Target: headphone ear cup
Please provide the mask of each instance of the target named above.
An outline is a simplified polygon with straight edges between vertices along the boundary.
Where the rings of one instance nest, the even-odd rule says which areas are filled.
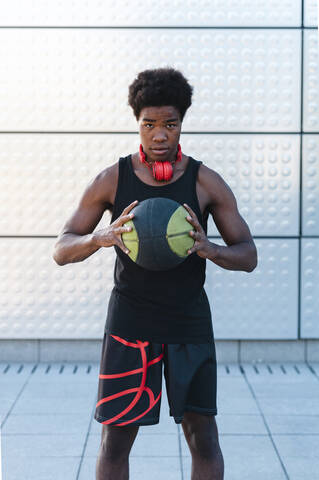
[[[172,176],[173,172],[172,166],[170,162],[164,162],[163,166],[164,168],[164,177],[165,181],[169,180]]]
[[[155,161],[152,166],[152,174],[154,179],[161,181],[163,180],[166,181],[170,180],[172,178],[173,172],[172,164],[168,161],[162,162]],[[140,144],[139,149],[139,154],[141,162],[146,164],[150,169],[151,167],[146,161],[146,156],[143,150],[142,144]],[[177,151],[177,155],[176,160],[177,162],[182,160],[182,153],[180,144],[178,144]]]
[[[155,162],[152,167],[152,170],[153,178],[157,179],[156,178],[156,162]]]
[[[155,165],[155,171],[156,177],[154,177],[158,180],[162,180],[163,178],[163,166],[162,162],[157,162],[156,160]]]
[[[153,173],[153,177],[157,180],[161,181],[163,180],[168,181],[172,177],[173,171],[171,163],[167,161],[165,162],[158,162],[156,161],[153,166],[152,169]]]

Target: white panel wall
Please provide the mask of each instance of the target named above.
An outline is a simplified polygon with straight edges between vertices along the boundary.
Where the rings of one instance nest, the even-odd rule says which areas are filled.
[[[101,249],[82,262],[68,264],[61,267],[56,264],[52,258],[53,247],[55,242],[55,238],[23,238],[7,239],[1,238],[0,243],[1,280],[0,293],[0,338],[100,338],[104,326],[107,304],[113,283],[113,266],[115,257],[114,248]]]
[[[302,212],[302,231],[304,236],[319,235],[319,135],[306,135],[303,139],[303,161],[302,196],[302,203],[303,207]]]
[[[16,25],[43,26],[77,26],[81,25],[108,26],[149,26],[153,27],[174,26],[243,26],[301,26],[301,5],[300,0],[287,0],[279,2],[275,0],[262,1],[258,0],[247,0],[243,1],[233,0],[160,0],[156,2],[152,0],[119,0],[115,2],[111,0],[57,0],[53,2],[49,0],[10,0],[1,14],[1,25],[6,26]],[[313,0],[309,2],[309,10],[313,10]]]
[[[66,217],[70,216],[89,180],[104,168],[113,163],[120,157],[138,150],[139,138],[138,134],[90,134],[40,135],[2,134],[0,138],[1,173],[0,178],[0,235],[57,235],[65,221]],[[218,172],[229,185],[235,194],[240,212],[249,226],[253,235],[297,235],[299,231],[299,182],[300,140],[298,135],[273,135],[213,134],[181,134],[181,143],[183,152],[203,161],[206,165]],[[220,235],[210,216],[209,227],[209,235]],[[107,211],[97,228],[110,217]]]
[[[215,338],[223,339],[235,339],[242,338],[254,340],[259,339],[296,339],[298,332],[298,239],[256,239],[255,241],[258,252],[258,267],[252,272],[232,271],[223,269],[212,262],[208,262],[206,288],[207,293],[210,300]],[[216,238],[215,243],[226,246],[222,240]]]
[[[302,313],[301,336],[304,338],[319,338],[319,256],[319,238],[303,238],[301,243],[302,251],[302,268],[301,285],[302,297],[301,307]]]
[[[304,59],[303,78],[304,82],[303,93],[303,132],[317,132],[312,135],[303,135],[302,152],[302,209],[301,213],[302,223],[302,235],[306,238],[301,238],[300,293],[300,338],[319,338],[319,279],[318,275],[319,233],[319,114],[319,53],[318,28],[304,31]],[[308,27],[318,27],[318,0],[304,0],[304,25]]]
[[[181,69],[190,81],[196,86],[192,108],[186,115],[183,130],[196,132],[221,131],[242,131],[289,132],[299,130],[301,35],[300,29],[290,30],[169,29],[150,29],[26,29],[22,30],[8,29],[0,30],[0,57],[4,59],[2,63],[2,76],[3,94],[0,116],[0,130],[44,131],[136,131],[137,125],[131,109],[127,104],[127,94],[128,86],[140,70],[169,64]]]
[[[303,112],[304,116],[303,129],[306,132],[319,132],[319,49],[318,40],[319,36],[317,30],[304,31],[304,67],[303,71],[304,77],[304,83],[303,90],[304,94],[303,103]]]
[[[7,239],[1,238],[0,242],[1,280],[0,338],[97,338],[103,330],[107,305],[113,280],[114,248],[102,248],[83,262],[58,267],[52,259],[54,238],[23,238]],[[262,239],[255,242],[260,256],[258,267],[251,273],[226,270],[208,261],[205,287],[211,303],[214,331],[216,338],[238,338],[257,339],[296,338],[298,321],[297,311],[298,297],[298,241],[294,239],[283,240],[277,239],[268,240]],[[211,241],[226,246],[220,238]]]
[[[83,262],[58,267],[52,259],[52,250],[57,234],[76,206],[85,187],[96,174],[121,157],[138,150],[137,124],[127,102],[127,89],[137,73],[146,68],[170,65],[180,69],[195,87],[193,104],[185,118],[181,143],[184,152],[202,161],[222,175],[235,194],[239,210],[254,236],[259,256],[258,267],[251,273],[226,270],[208,261],[206,287],[212,309],[214,333],[216,339],[275,339],[318,338],[318,282],[315,265],[318,254],[319,218],[318,207],[319,115],[317,6],[315,0],[269,0],[159,1],[85,1],[11,0],[1,12],[0,25],[0,305],[0,338],[101,338],[109,296],[113,283],[114,249],[101,249]],[[210,241],[225,245],[211,218],[209,228]],[[97,228],[108,224],[110,217],[106,211]]]
[[[208,166],[218,172],[228,184],[235,195],[240,213],[248,224],[252,234],[260,236],[289,235],[298,235],[299,229],[299,190],[300,140],[298,135],[243,135],[226,134],[224,135],[185,135],[183,139],[187,137],[187,152],[193,152],[192,156],[199,158]],[[216,227],[212,217],[210,217],[208,233],[215,236],[220,234]]]
[[[308,27],[318,26],[318,0],[304,0],[304,25]]]

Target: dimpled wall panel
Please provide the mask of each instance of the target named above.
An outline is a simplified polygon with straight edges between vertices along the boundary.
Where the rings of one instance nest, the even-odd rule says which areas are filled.
[[[66,221],[78,204],[85,188],[95,177],[101,171],[118,160],[119,155],[125,155],[136,149],[138,139],[137,135],[106,135],[74,135],[70,134],[62,135],[17,135],[0,135],[0,235],[57,235]],[[107,211],[96,229],[109,217]]]
[[[302,193],[302,231],[303,235],[319,235],[319,135],[304,135],[303,140],[303,158]]]
[[[303,131],[308,132],[319,132],[319,56],[318,31],[314,30],[304,30],[304,68],[303,72],[304,76],[303,97]]]
[[[201,160],[209,167],[218,172],[230,187],[235,195],[239,212],[248,224],[252,234],[269,236],[278,235],[298,235],[299,229],[299,188],[300,138],[296,135],[251,135],[247,136],[243,135],[186,135],[182,138],[187,137],[187,152]],[[209,235],[221,235],[210,215],[208,231]]]
[[[139,136],[130,134],[80,135],[65,134],[41,135],[32,134],[27,135],[0,135],[0,235],[57,235],[67,219],[76,207],[86,186],[101,171],[116,161],[121,156],[125,156],[138,150]],[[299,137],[295,135],[223,135],[219,134],[203,135],[182,134],[180,140],[183,152],[193,157],[219,173],[229,185],[235,195],[240,213],[248,224],[253,235],[297,235],[299,227]],[[220,235],[211,216],[209,222],[209,235]],[[96,228],[101,228],[102,224],[109,223],[110,217],[107,211]]]
[[[8,25],[50,26],[54,25],[63,26],[93,25],[98,26],[236,26],[299,26],[301,22],[301,0],[247,0],[243,1],[233,0],[184,0],[161,0],[157,2],[150,0],[119,0],[115,2],[111,0],[54,0],[11,0],[1,12],[1,26]]]
[[[301,290],[302,294],[301,301],[301,338],[319,338],[319,255],[319,238],[313,238],[311,239],[303,238],[301,245],[301,273]]]
[[[0,338],[99,338],[104,327],[107,305],[113,282],[113,267],[115,255],[114,247],[100,249],[82,262],[71,263],[61,267],[54,262],[52,255],[55,238],[21,238],[9,239],[1,238],[0,243]]]
[[[207,261],[206,290],[211,304],[212,316],[215,338],[222,339],[298,339],[298,239],[256,239],[255,242],[258,253],[258,264],[254,272],[232,271],[222,268],[210,261]],[[224,241],[215,238],[212,242],[225,246]]]
[[[28,239],[7,239],[1,238],[0,243],[1,281],[0,338],[98,338],[104,326],[107,304],[113,281],[114,248],[101,249],[83,261],[62,266],[57,266],[51,257],[55,239],[34,238]],[[274,338],[296,338],[297,312],[297,264],[298,240],[260,239],[255,241],[259,254],[259,263],[253,273],[226,270],[207,260],[207,274],[205,287],[211,303],[214,331],[217,338],[267,339]],[[222,239],[213,239],[214,244],[225,245]]]
[[[220,131],[292,132],[300,129],[300,82],[301,32],[297,29],[237,29],[114,29],[21,29],[18,34],[15,29],[0,29],[0,45],[2,94],[0,98],[0,130],[5,131],[136,131],[136,122],[127,103],[128,86],[141,69],[171,65],[182,70],[192,84],[196,85],[192,109],[185,115],[184,130],[197,132]]]
[[[304,25],[309,27],[310,26],[318,26],[318,0],[304,0]]]
[[[318,63],[317,0],[197,0],[164,0],[157,2],[130,0],[66,0],[11,0],[0,13],[0,32],[0,266],[0,338],[102,338],[109,293],[113,285],[114,249],[101,249],[82,262],[59,266],[51,259],[55,237],[78,203],[86,185],[99,172],[122,156],[137,150],[139,142],[136,121],[127,102],[128,86],[141,69],[171,65],[181,70],[195,88],[192,107],[185,118],[181,140],[183,151],[219,172],[234,192],[240,212],[253,233],[258,251],[258,267],[251,273],[226,270],[207,260],[206,288],[212,308],[215,339],[298,339],[298,319],[302,338],[319,338],[317,317],[318,305],[317,276],[318,238],[300,238],[299,224],[302,220],[302,235],[318,236],[318,148],[319,118]],[[108,225],[111,216],[106,211],[96,229]],[[300,164],[302,168],[302,210],[299,204]],[[210,218],[209,235],[219,235]],[[301,269],[299,265],[298,242],[302,245]],[[222,239],[210,237],[211,242],[226,245]],[[305,29],[302,36],[302,6]]]

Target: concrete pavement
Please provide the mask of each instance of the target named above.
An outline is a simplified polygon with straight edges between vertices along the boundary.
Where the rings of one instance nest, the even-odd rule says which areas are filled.
[[[216,418],[225,465],[225,480],[314,480],[319,477],[319,363],[294,363],[236,364],[218,364],[217,393],[218,414]],[[95,465],[100,441],[101,425],[93,418],[96,401],[99,365],[95,363],[11,363],[0,363],[0,410],[3,480],[95,480]],[[130,455],[130,479],[135,480],[149,479],[190,480],[191,457],[182,430],[169,415],[164,380],[160,424],[151,426],[141,426]]]

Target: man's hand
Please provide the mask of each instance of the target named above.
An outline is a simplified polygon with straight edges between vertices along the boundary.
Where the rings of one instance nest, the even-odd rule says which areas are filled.
[[[188,249],[188,254],[195,252],[202,258],[208,258],[212,259],[218,252],[219,246],[209,241],[200,223],[196,214],[188,205],[184,203],[183,205],[189,213],[189,216],[186,218],[190,224],[194,227],[195,231],[191,230],[189,234],[195,241],[194,245],[189,251]]]
[[[122,233],[131,231],[132,227],[127,227],[123,225],[134,217],[134,213],[129,213],[138,203],[137,199],[123,210],[122,214],[111,224],[105,228],[94,232],[94,240],[96,244],[101,247],[109,247],[115,245],[117,245],[123,252],[127,254],[130,252],[124,244],[121,237]]]

